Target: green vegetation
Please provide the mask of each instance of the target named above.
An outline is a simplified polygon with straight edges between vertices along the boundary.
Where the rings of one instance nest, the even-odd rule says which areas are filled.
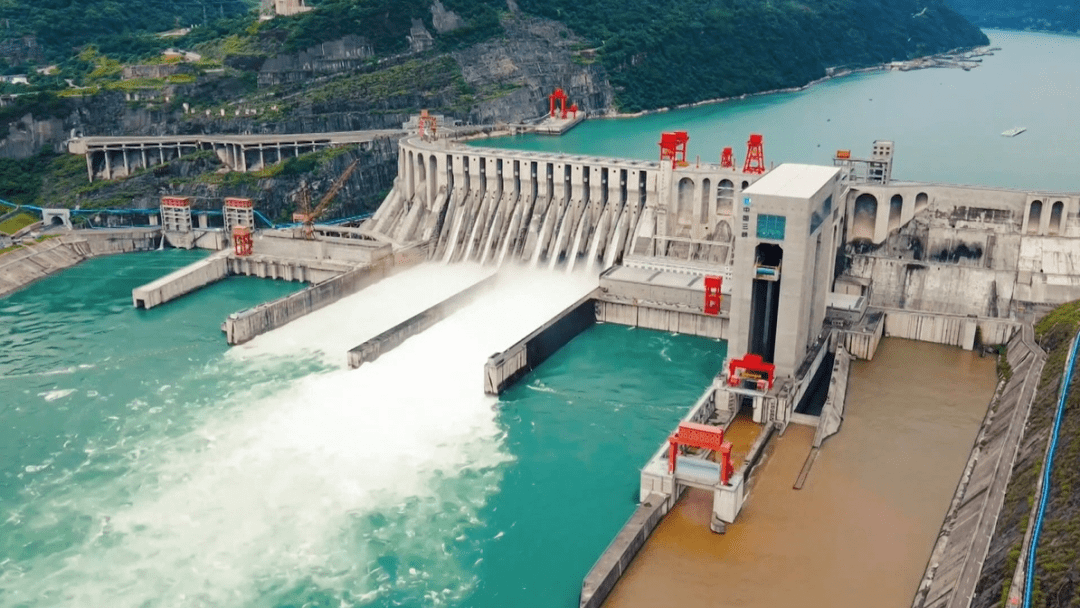
[[[1009,544],[1004,561],[989,560],[976,596],[992,598],[996,605],[1005,606],[1013,572],[1018,561],[1032,508],[1036,502],[1035,490],[1040,475],[1061,388],[1061,381],[1071,341],[1080,327],[1080,301],[1060,306],[1043,318],[1035,327],[1036,340],[1048,353],[1027,425],[1021,451],[1014,466],[995,534],[1004,536]],[[1074,465],[1080,457],[1080,392],[1074,384],[1066,405],[1051,477],[1050,491],[1036,563],[1036,578],[1032,605],[1042,608],[1062,608],[1080,606],[1080,588],[1072,583],[1080,578],[1080,508],[1074,490],[1080,487],[1080,471]],[[987,606],[989,601],[972,604]]]
[[[67,0],[7,0],[0,3],[0,17],[9,27],[4,37],[11,38],[29,35],[36,37],[47,62],[59,62],[68,59],[71,49],[94,43],[105,54],[124,60],[147,55],[176,43],[174,39],[148,35],[181,27],[210,23],[215,19],[248,14],[254,5],[248,0],[215,0],[211,2],[174,2],[167,0],[139,0],[137,5],[119,0],[82,0],[78,2]]]
[[[28,226],[38,222],[37,218],[26,213],[20,213],[0,223],[0,233],[11,235]]]
[[[458,65],[451,57],[444,55],[429,59],[412,59],[398,65],[378,71],[335,78],[309,90],[305,95],[314,105],[346,102],[368,108],[379,109],[406,106],[415,111],[424,106],[434,111],[457,110],[466,110],[473,100],[473,92],[466,83]]]
[[[1080,33],[1080,7],[1074,2],[1063,2],[1059,0],[952,0],[951,4],[957,11],[977,25],[983,27],[1011,29],[1025,29],[1069,33]]]
[[[826,66],[863,66],[939,52],[956,47],[987,44],[985,36],[939,0],[809,0],[795,1],[723,0],[705,3],[700,0],[669,0],[660,12],[652,0],[519,0],[521,9],[563,22],[574,31],[599,45],[600,57],[616,89],[621,110],[634,111],[801,85],[825,75]],[[912,16],[926,8],[923,16]]]

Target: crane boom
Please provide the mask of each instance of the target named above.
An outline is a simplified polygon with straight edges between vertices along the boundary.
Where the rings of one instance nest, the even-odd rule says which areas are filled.
[[[315,236],[313,227],[314,223],[327,209],[335,197],[343,187],[359,162],[358,158],[351,163],[335,181],[327,192],[318,203],[315,208],[308,212],[307,209],[310,203],[307,199],[307,190],[301,191],[303,212],[294,215],[294,218],[301,218],[303,222],[303,231],[306,238],[311,239]]]

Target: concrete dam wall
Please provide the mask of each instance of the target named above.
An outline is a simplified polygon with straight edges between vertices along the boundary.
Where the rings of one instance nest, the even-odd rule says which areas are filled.
[[[717,266],[730,263],[734,233],[734,202],[756,177],[715,165],[669,166],[654,162],[480,148],[443,140],[432,142],[414,138],[400,142],[399,171],[393,190],[364,229],[381,238],[399,244],[431,243],[431,258],[447,262],[466,261],[501,264],[512,260],[537,265],[602,269],[621,262],[628,255],[669,258]]]

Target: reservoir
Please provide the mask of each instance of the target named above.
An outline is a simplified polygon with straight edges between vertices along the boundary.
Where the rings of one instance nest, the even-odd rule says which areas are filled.
[[[748,135],[755,132],[764,135],[766,163],[794,162],[830,165],[837,149],[850,149],[855,157],[867,157],[874,139],[895,141],[893,179],[1054,191],[1080,191],[1080,176],[1062,168],[1072,166],[1080,155],[1080,118],[1075,111],[1076,99],[1080,98],[1080,38],[1040,33],[989,30],[991,46],[1002,47],[972,71],[944,68],[863,73],[821,82],[799,92],[772,94],[631,118],[588,120],[561,137],[534,135],[478,140],[477,145],[571,154],[657,160],[661,132],[683,130],[689,132],[688,160],[717,163],[723,147],[733,147],[739,167],[745,158]],[[1003,130],[1026,126],[1026,131],[1017,137],[1002,137]]]

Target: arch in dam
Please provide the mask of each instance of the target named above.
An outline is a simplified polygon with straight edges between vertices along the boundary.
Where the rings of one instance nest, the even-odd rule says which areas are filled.
[[[1026,232],[1028,234],[1038,234],[1040,230],[1042,211],[1043,204],[1041,200],[1034,200],[1030,202],[1028,210]]]
[[[702,181],[701,191],[700,212],[700,221],[703,225],[707,223],[709,219],[710,203],[710,195],[712,191],[710,178],[704,178]]]
[[[900,228],[903,209],[903,197],[899,194],[894,194],[890,200],[888,223],[888,231],[891,232]]]
[[[734,183],[728,179],[723,179],[718,182],[717,193],[717,207],[716,211],[718,215],[733,215]]]
[[[1055,235],[1060,235],[1062,231],[1065,206],[1064,202],[1059,200],[1054,202],[1051,207],[1048,229],[1048,234]]]
[[[877,199],[873,194],[867,193],[862,193],[856,199],[854,205],[854,216],[852,224],[852,239],[864,239],[873,240],[875,235],[875,230],[877,219],[878,203]]]
[[[915,201],[915,205],[914,212],[917,214],[924,210],[928,207],[928,196],[926,192],[919,192],[916,196]]]
[[[693,197],[695,186],[694,181],[688,177],[684,177],[678,181],[677,193],[678,193],[677,215],[682,223],[688,224],[690,219],[693,206]]]

